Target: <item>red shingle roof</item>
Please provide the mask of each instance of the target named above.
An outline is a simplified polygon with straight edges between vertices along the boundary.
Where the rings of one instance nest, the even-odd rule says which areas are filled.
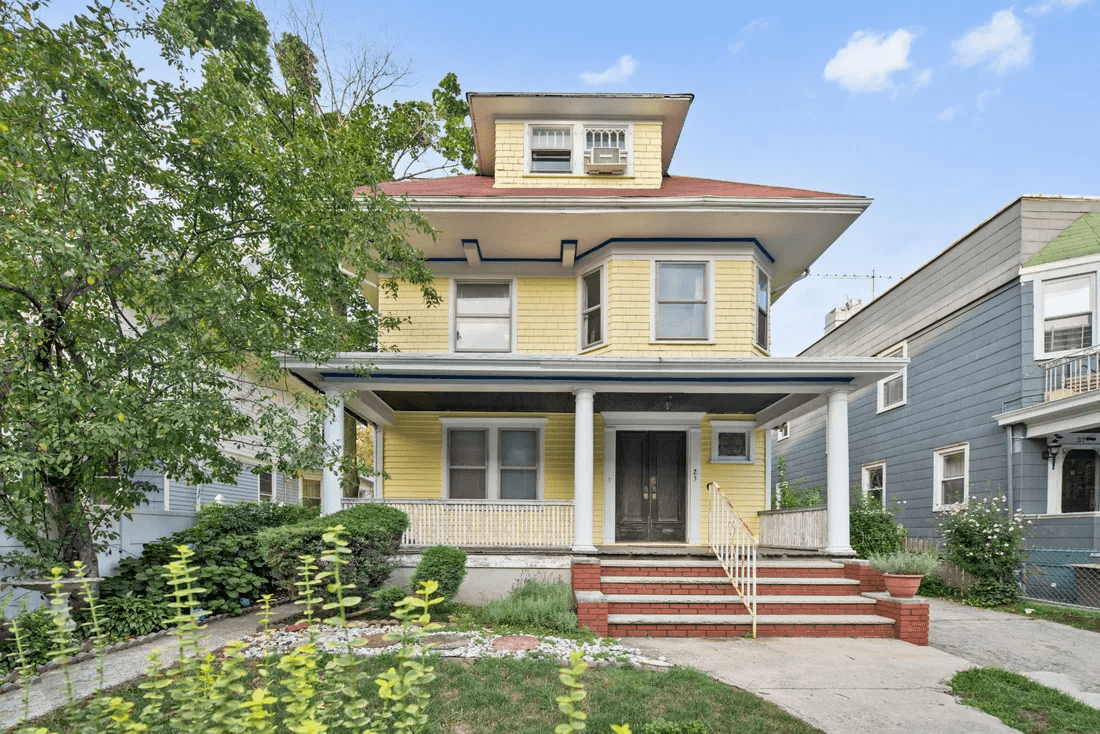
[[[407,195],[414,198],[437,196],[466,197],[685,197],[707,196],[743,198],[848,198],[849,195],[790,188],[680,176],[664,177],[660,189],[601,188],[493,188],[495,180],[492,176],[463,175],[451,177],[380,183],[379,187],[385,194],[393,196]],[[361,187],[355,193],[370,194],[370,187]]]

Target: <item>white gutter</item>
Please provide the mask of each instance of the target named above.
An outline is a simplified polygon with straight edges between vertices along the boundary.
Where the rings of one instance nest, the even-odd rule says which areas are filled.
[[[867,209],[874,200],[862,197],[798,198],[785,199],[708,196],[682,197],[567,197],[563,196],[543,197],[512,196],[474,197],[452,196],[407,197],[410,205],[422,212],[442,213],[475,211],[480,213],[499,212],[522,213],[614,213],[624,210],[643,211],[656,213],[704,211],[715,212],[763,212],[844,214],[857,216]]]

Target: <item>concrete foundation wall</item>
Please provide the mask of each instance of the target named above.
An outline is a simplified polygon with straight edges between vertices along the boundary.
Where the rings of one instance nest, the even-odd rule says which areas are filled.
[[[478,555],[470,554],[467,558],[467,574],[458,592],[457,602],[467,604],[480,604],[505,597],[519,584],[529,579],[550,582],[570,582],[570,555]],[[386,582],[407,587],[420,558],[420,554],[402,554],[397,557],[398,566]]]

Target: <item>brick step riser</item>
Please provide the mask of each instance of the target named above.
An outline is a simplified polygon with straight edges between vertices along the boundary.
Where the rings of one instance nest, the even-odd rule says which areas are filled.
[[[726,573],[722,568],[714,567],[627,567],[601,566],[601,576],[689,577],[726,578]],[[828,568],[757,568],[757,578],[843,578],[843,570]]]
[[[673,595],[729,595],[733,586],[729,583],[712,585],[704,584],[668,584],[656,582],[655,583],[601,584],[601,591],[606,594],[650,594]],[[860,596],[860,589],[858,585],[824,585],[806,584],[784,585],[757,585],[757,595],[787,595]]]
[[[728,625],[647,625],[643,624],[609,625],[607,637],[741,637],[751,634],[752,628],[751,623]],[[757,624],[757,637],[846,637],[869,638],[892,638],[894,633],[892,625],[850,625],[839,622],[835,624],[793,625]]]
[[[608,614],[713,614],[717,615],[738,614],[749,614],[747,609],[739,600],[726,603],[679,603],[657,602],[610,602],[608,606]],[[757,604],[758,615],[797,614],[830,615],[835,616],[868,614],[868,606],[873,610],[873,605],[857,604],[781,604]]]

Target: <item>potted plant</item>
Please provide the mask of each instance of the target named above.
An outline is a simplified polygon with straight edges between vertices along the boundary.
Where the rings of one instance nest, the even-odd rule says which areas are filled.
[[[936,551],[925,551],[917,552],[905,550],[900,550],[895,552],[869,555],[868,561],[874,569],[883,573],[887,591],[892,596],[900,598],[910,598],[915,595],[923,576],[935,570],[941,562]]]

